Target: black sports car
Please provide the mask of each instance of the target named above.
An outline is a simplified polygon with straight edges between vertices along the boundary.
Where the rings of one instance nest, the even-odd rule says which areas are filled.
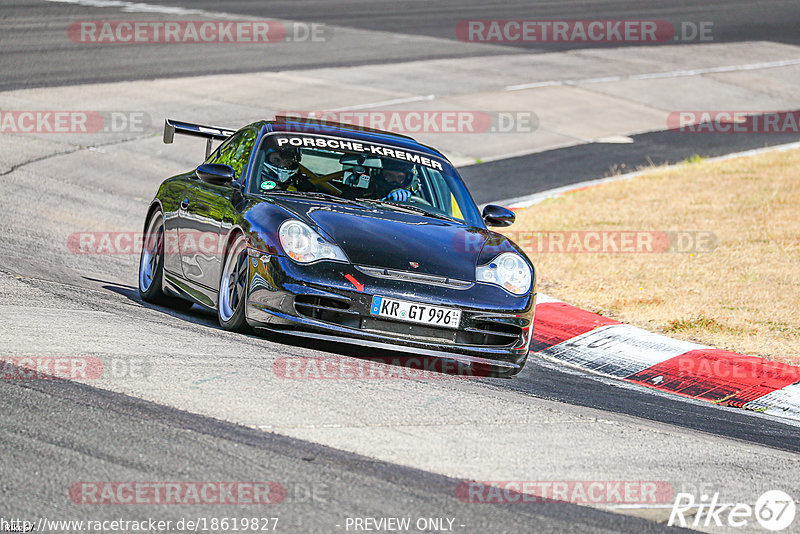
[[[536,299],[534,266],[518,246],[486,226],[509,226],[514,220],[513,211],[490,205],[480,212],[455,169],[440,152],[401,135],[337,123],[279,117],[272,121],[259,121],[235,131],[167,120],[163,142],[171,144],[175,133],[207,138],[205,162],[189,172],[164,180],[146,214],[138,290],[144,301],[187,308],[194,303],[216,311],[222,327],[229,330],[267,330],[453,360],[503,376],[517,374],[527,360]],[[224,141],[211,153],[212,140]]]

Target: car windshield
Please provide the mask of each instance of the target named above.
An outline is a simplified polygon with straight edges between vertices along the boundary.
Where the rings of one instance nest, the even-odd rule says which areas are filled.
[[[338,199],[367,203],[401,211],[411,211],[425,215],[468,223],[473,226],[482,226],[480,215],[458,174],[447,162],[423,153],[384,145],[335,137],[278,133],[265,136],[256,154],[248,188],[250,193],[263,195],[286,193],[317,197],[334,197]]]

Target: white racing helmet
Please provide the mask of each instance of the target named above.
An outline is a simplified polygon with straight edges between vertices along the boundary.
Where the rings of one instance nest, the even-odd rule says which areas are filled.
[[[277,149],[273,148],[268,150],[263,164],[270,174],[283,184],[298,172],[301,155],[299,149],[295,148],[281,148]]]

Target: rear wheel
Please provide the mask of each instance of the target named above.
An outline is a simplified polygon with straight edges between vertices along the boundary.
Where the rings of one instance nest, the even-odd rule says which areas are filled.
[[[163,289],[164,243],[164,225],[161,210],[155,210],[148,222],[144,236],[139,268],[139,294],[143,301],[155,304],[168,306],[180,310],[187,310],[192,306],[191,302],[164,294]]]
[[[242,332],[249,330],[245,315],[245,308],[247,296],[248,261],[245,237],[239,233],[233,240],[226,254],[219,287],[218,306],[217,305],[219,323],[226,330]]]

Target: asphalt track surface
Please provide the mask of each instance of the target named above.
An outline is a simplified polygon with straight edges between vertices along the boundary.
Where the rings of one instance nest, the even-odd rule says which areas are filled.
[[[584,43],[530,43],[526,45],[467,43],[458,40],[455,29],[460,20],[531,19],[600,19],[665,20],[678,27],[683,22],[714,21],[714,42],[767,41],[796,44],[800,41],[800,4],[796,1],[753,2],[749,0],[676,1],[664,2],[618,0],[595,2],[553,2],[541,1],[489,2],[449,0],[434,3],[427,1],[357,0],[330,2],[323,0],[265,2],[243,1],[154,1],[147,4],[226,13],[261,19],[285,19],[326,25],[329,47],[319,47],[312,43],[291,43],[271,46],[208,44],[189,45],[149,44],[147,54],[125,43],[100,46],[69,41],[65,30],[73,21],[178,19],[193,20],[198,16],[171,16],[143,11],[121,12],[119,8],[64,4],[35,0],[27,2],[3,0],[4,29],[0,36],[0,71],[5,73],[0,82],[0,91],[14,88],[227,73],[285,70],[318,67],[334,67],[429,59],[469,57],[497,54],[549,52],[587,47]],[[430,42],[399,39],[392,33],[431,38]]]
[[[457,517],[456,530],[472,532],[658,532],[665,529],[647,521],[561,502],[478,506],[458,501],[455,491],[460,480],[391,464],[303,441],[223,422],[68,381],[37,381],[25,384],[0,383],[0,408],[3,414],[2,427],[4,518],[41,516],[54,520],[76,517],[60,512],[67,500],[64,489],[80,481],[94,481],[133,472],[143,480],[238,480],[285,481],[286,499],[265,510],[263,506],[241,505],[221,515],[240,517],[279,517],[279,532],[341,532],[334,524],[344,524],[343,516],[392,517]],[[124,516],[133,520],[155,517],[159,520],[221,516],[212,506],[162,506],[156,513],[144,506],[125,507]],[[117,506],[97,506],[86,514],[89,520],[114,520],[122,514]]]
[[[506,506],[468,506],[453,497],[458,480],[199,415],[87,385],[60,381],[0,381],[0,442],[4,458],[0,464],[0,492],[5,497],[0,512],[26,515],[57,514],[69,505],[64,488],[79,480],[124,480],[133,476],[145,480],[288,480],[289,497],[278,513],[290,532],[336,531],[331,520],[348,516],[456,516],[469,532],[660,531],[665,527],[644,520],[566,503]],[[317,65],[336,66],[400,60],[381,47],[365,46],[349,57],[332,51],[311,57],[301,51],[295,56],[265,56],[260,51],[218,50],[200,57],[189,48],[175,56],[159,58],[158,49],[144,56],[121,47],[89,51],[54,38],[63,35],[62,14],[73,9],[86,19],[111,19],[132,16],[98,8],[37,2],[4,3],[3,12],[14,22],[1,38],[0,68],[13,74],[0,81],[0,89],[209,73],[289,69]],[[552,401],[565,405],[565,410],[588,408],[694,435],[701,434],[745,447],[756,444],[794,453],[800,452],[800,427],[772,419],[659,394],[636,387],[624,387],[532,359],[514,380],[487,380],[466,386],[525,396],[532,402]],[[584,145],[465,168],[464,174],[478,202],[495,199],[476,177],[489,171],[508,180],[503,191],[524,194],[601,176],[623,164],[629,169],[652,162],[678,161],[694,154],[714,155],[796,140],[774,136],[676,136],[669,131],[638,135],[633,145]],[[504,3],[500,6],[477,2],[349,2],[332,9],[330,2],[226,2],[225,11],[248,16],[303,19],[304,13],[313,13],[306,20],[362,29],[407,33],[455,41],[452,48],[434,52],[422,45],[402,59],[469,56],[476,52],[454,40],[452,21],[467,18],[531,18],[531,2]],[[799,41],[800,11],[795,3],[709,2],[700,7],[694,2],[674,2],[667,5],[639,2],[601,2],[588,6],[544,3],[534,11],[537,18],[660,18],[670,20],[717,20],[724,39]],[[214,317],[196,310],[183,314],[143,305],[129,279],[100,280],[98,292],[96,279],[64,283],[57,254],[50,251],[32,259],[32,269],[2,261],[2,281],[22,290],[37,291],[43,299],[112,310],[135,321],[155,313],[183,323],[188,335],[199,330],[217,333]],[[358,355],[346,347],[280,340],[313,353]],[[159,519],[219,515],[204,509],[178,507],[158,510]],[[37,207],[28,206],[9,226],[22,236]],[[93,519],[115,518],[120,514],[115,508],[98,506],[84,513]],[[209,2],[163,2],[198,9],[218,10],[220,5]],[[146,517],[153,511],[131,507],[128,515]],[[307,489],[323,491],[324,498],[307,497]],[[242,507],[237,515],[263,512]],[[31,29],[47,30],[31,38]],[[506,46],[495,53],[509,53]]]
[[[711,157],[796,142],[800,137],[795,134],[760,134],[726,135],[699,133],[688,134],[667,130],[632,135],[633,144],[588,143],[465,167],[459,170],[477,204],[484,204],[492,201],[510,199],[598,178],[634,171],[652,166],[678,163],[694,156]],[[503,199],[497,198],[497,191],[502,191]],[[493,176],[492,182],[485,180],[485,176]]]
[[[375,2],[352,0],[332,3],[321,0],[299,1],[284,0],[260,4],[244,1],[225,2],[225,11],[246,15],[284,18],[358,28],[456,40],[455,23],[462,20],[594,20],[617,19],[664,20],[678,26],[683,21],[713,21],[719,37],[723,42],[766,40],[790,43],[800,42],[796,29],[800,19],[796,2],[755,3],[746,1],[711,0],[699,3],[688,0],[680,0],[664,3],[641,0],[606,0],[595,2],[552,2],[541,0],[521,0],[498,2],[483,2],[448,0],[433,3],[425,0],[400,1],[382,0]],[[581,43],[547,44],[526,43],[519,46],[529,49],[550,51],[584,47]],[[206,0],[182,0],[165,4],[214,10],[215,2]]]

